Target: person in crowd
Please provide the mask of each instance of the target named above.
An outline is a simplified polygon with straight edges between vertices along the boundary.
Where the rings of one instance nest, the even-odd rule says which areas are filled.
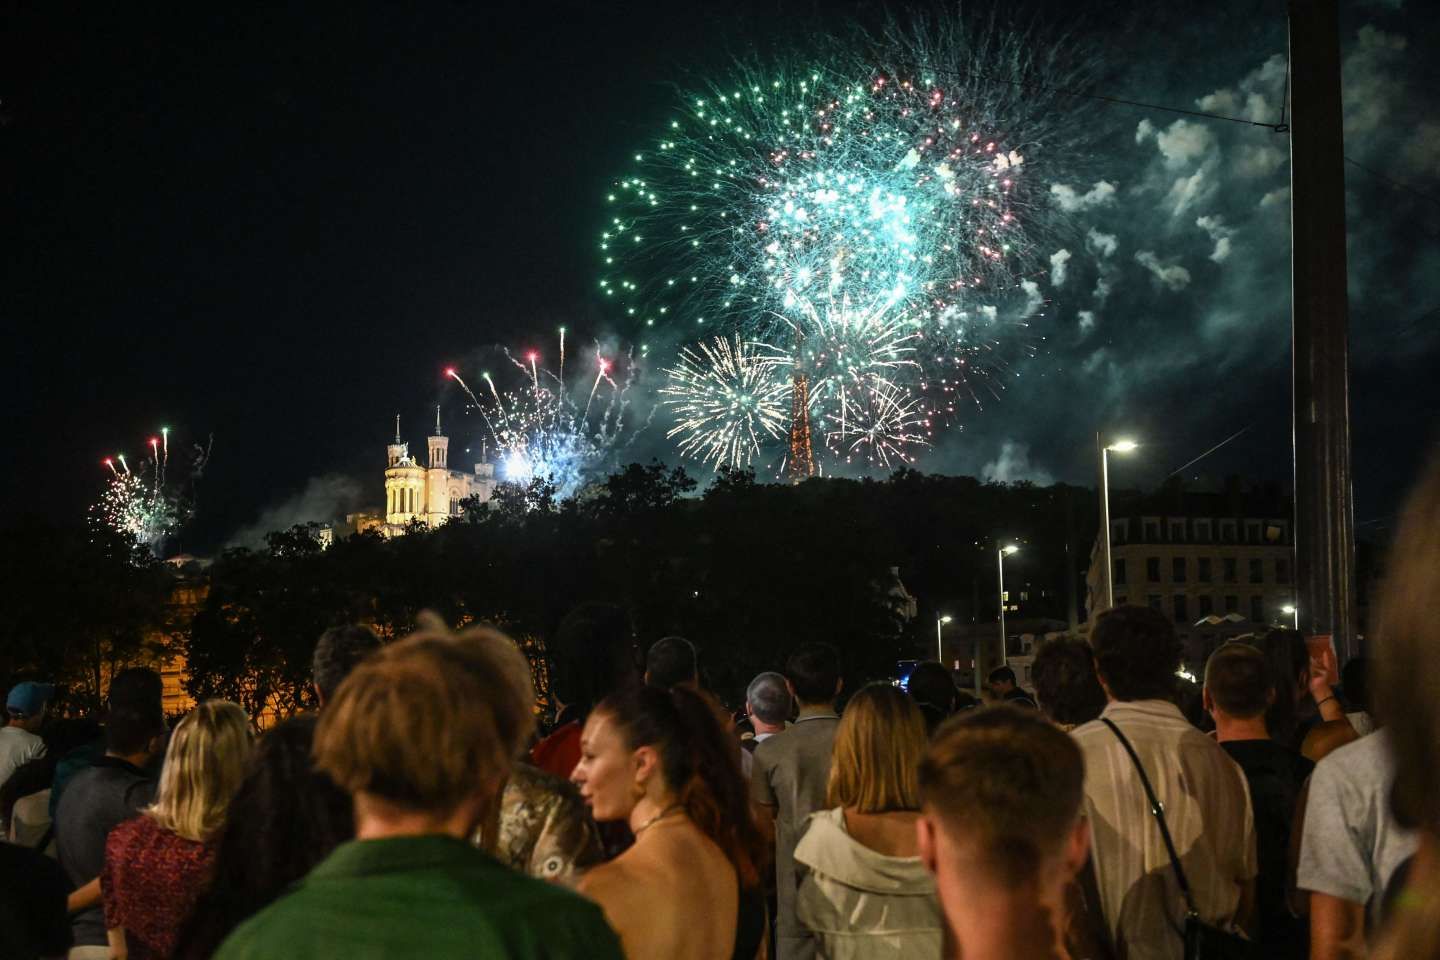
[[[699,690],[698,658],[694,646],[687,639],[677,636],[669,636],[656,641],[647,652],[643,679],[645,684],[668,689],[682,685]]]
[[[4,785],[18,768],[30,761],[45,756],[46,745],[39,733],[45,721],[48,704],[54,693],[53,685],[27,681],[15,685],[9,692],[6,699],[7,722],[0,730],[0,788]]]
[[[1252,639],[1252,643],[1264,653],[1270,665],[1277,692],[1275,699],[1267,713],[1267,723],[1272,739],[1282,744],[1300,749],[1310,731],[1318,725],[1328,721],[1344,721],[1344,709],[1331,685],[1329,666],[1319,659],[1313,659],[1302,635],[1293,629],[1275,628]]]
[[[503,791],[498,828],[493,834],[484,826],[473,835],[472,842],[515,870],[536,878],[573,887],[584,872],[604,859],[604,852],[595,821],[574,785],[550,773],[524,763],[516,763]]]
[[[1396,770],[1389,732],[1383,725],[1377,732],[1336,748],[1319,760],[1310,779],[1303,815],[1296,885],[1308,894],[1312,960],[1366,957],[1368,938],[1379,925],[1383,895],[1400,865],[1417,851],[1417,835],[1396,818],[1391,796]]]
[[[775,932],[777,960],[804,960],[814,955],[814,943],[795,916],[796,881],[793,854],[805,822],[810,814],[825,807],[835,734],[840,720],[834,707],[843,685],[838,651],[829,644],[815,643],[802,646],[788,660],[785,671],[789,690],[798,706],[798,718],[783,734],[770,738],[756,748],[749,796],[763,834],[774,839],[774,858],[777,894]]]
[[[1374,732],[1375,728],[1369,695],[1369,677],[1371,660],[1367,657],[1357,656],[1349,659],[1341,670],[1341,688],[1346,709],[1345,718],[1357,736],[1364,736]]]
[[[251,746],[248,716],[237,704],[213,699],[200,704],[179,723],[170,737],[154,803],[139,816],[117,825],[108,835],[101,881],[105,922],[112,960],[170,958],[180,928],[210,877],[215,851],[214,840],[223,823],[228,804],[241,783]]]
[[[1114,608],[1099,615],[1091,634],[1097,674],[1109,702],[1099,718],[1071,731],[1085,760],[1085,810],[1092,831],[1094,871],[1103,916],[1116,949],[1132,960],[1172,960],[1181,956],[1185,908],[1160,831],[1135,764],[1118,735],[1105,721],[1110,720],[1132,746],[1162,806],[1168,829],[1180,854],[1201,920],[1213,926],[1251,928],[1257,866],[1254,824],[1244,775],[1221,747],[1187,722],[1172,700],[1182,649],[1171,622],[1152,608],[1129,605]]]
[[[119,710],[163,717],[163,683],[159,673],[151,668],[133,667],[119,671],[112,680],[108,691],[107,712]],[[97,736],[83,745],[73,748],[57,761],[49,802],[49,810],[52,821],[56,818],[61,797],[71,781],[76,775],[101,761],[109,749],[107,737],[103,728]],[[152,777],[157,776],[162,752],[157,751],[151,755],[151,764],[158,768],[149,770]]]
[[[14,843],[39,849],[47,848],[53,835],[49,801],[58,761],[76,748],[92,741],[101,729],[99,721],[84,717],[49,719],[42,733],[45,749],[43,754],[22,764],[0,788],[0,824],[8,825],[8,839]]]
[[[825,809],[812,815],[793,855],[801,879],[796,899],[796,918],[814,939],[817,956],[826,960],[868,960],[940,957],[942,925],[933,880],[919,857],[916,825],[919,807],[918,767],[928,737],[924,717],[907,692],[885,682],[864,686],[850,699],[835,735]]]
[[[920,858],[934,878],[953,955],[972,960],[1068,960],[1064,937],[1067,917],[1066,890],[1085,863],[1089,849],[1088,823],[1082,815],[1085,764],[1074,740],[1032,711],[1003,707],[966,713],[947,722],[932,739],[918,768],[920,813],[917,839]]]
[[[55,837],[59,861],[75,891],[70,901],[75,946],[71,949],[70,960],[103,960],[110,954],[101,902],[100,877],[105,865],[106,842],[112,830],[154,802],[156,778],[149,768],[153,757],[161,751],[165,736],[164,716],[158,696],[151,702],[117,702],[113,696],[105,725],[106,752],[101,758],[73,775],[60,801],[55,818]]]
[[[380,648],[380,639],[371,628],[365,625],[353,624],[333,627],[321,634],[312,656],[312,679],[318,705],[323,708],[345,677],[364,659]]]
[[[1440,668],[1434,652],[1440,648],[1440,457],[1434,457],[1404,510],[1387,566],[1374,633],[1376,679],[1385,696],[1374,704],[1393,756],[1394,776],[1389,805],[1398,822],[1416,831],[1418,849],[1408,870],[1406,884],[1394,897],[1395,906],[1386,933],[1373,954],[1383,960],[1406,960],[1440,955],[1440,810],[1435,799],[1440,796]]]
[[[582,757],[572,777],[599,821],[627,821],[636,841],[625,853],[583,875],[578,890],[599,903],[619,935],[628,960],[667,960],[678,956],[698,960],[753,960],[764,941],[764,908],[757,883],[764,844],[750,816],[736,749],[707,697],[682,685],[668,690],[646,685],[609,696],[588,716],[582,740]]]
[[[1033,698],[1018,685],[1017,679],[1012,668],[1007,665],[1003,665],[991,671],[988,675],[988,682],[991,689],[994,693],[1003,702],[1036,709],[1036,704]]]
[[[1256,891],[1258,930],[1251,932],[1270,958],[1308,957],[1308,926],[1290,913],[1286,895],[1289,847],[1298,799],[1314,765],[1291,748],[1272,740],[1265,722],[1266,712],[1277,691],[1265,655],[1249,644],[1234,642],[1222,645],[1210,656],[1205,669],[1203,697],[1205,708],[1215,723],[1215,739],[1243,771],[1248,785],[1256,833],[1258,873]]]
[[[0,956],[10,960],[38,960],[65,957],[72,942],[71,926],[67,910],[68,885],[62,869],[54,859],[32,849],[0,840]]]
[[[1084,641],[1066,638],[1057,638],[1043,644],[1036,652],[1031,671],[1039,709],[1065,732],[1097,718],[1106,706],[1106,695],[1095,674],[1094,657],[1090,647]]]
[[[949,670],[937,661],[924,661],[915,665],[910,675],[906,688],[923,714],[928,734],[932,734],[944,720],[958,711],[960,703],[960,693]]]
[[[284,721],[267,731],[254,746],[244,778],[226,809],[223,828],[214,843],[213,878],[202,893],[178,937],[173,954],[179,960],[207,960],[235,927],[283,894],[342,843],[355,836],[350,798],[325,774],[315,768],[311,755],[317,718],[314,714],[303,714]]]
[[[751,681],[746,690],[745,712],[754,735],[741,742],[747,752],[753,753],[761,743],[785,731],[787,722],[793,711],[793,699],[784,675],[776,672],[762,672]]]
[[[352,796],[357,838],[336,848],[291,891],[236,927],[216,953],[218,960],[398,957],[619,958],[619,946],[598,908],[569,892],[511,871],[467,842],[481,821],[494,817],[513,761],[534,728],[528,664],[508,637],[479,626],[454,636],[433,616],[425,615],[419,631],[366,657],[339,687],[318,720],[314,749],[316,767]]]
[[[623,608],[609,604],[592,603],[578,607],[563,619],[548,650],[551,661],[551,694],[557,712],[551,733],[531,749],[530,760],[534,766],[563,779],[568,779],[580,757],[580,739],[586,717],[593,706],[609,694],[623,690],[639,682],[634,631],[629,615]]]

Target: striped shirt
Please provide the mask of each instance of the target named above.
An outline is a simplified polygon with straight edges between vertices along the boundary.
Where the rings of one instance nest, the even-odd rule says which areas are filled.
[[[1244,885],[1257,875],[1256,842],[1248,787],[1241,769],[1214,740],[1196,730],[1168,700],[1111,702],[1102,714],[1121,729],[1137,753],[1160,801],[1202,920],[1225,927],[1234,921]],[[1158,825],[1151,814],[1143,786],[1124,747],[1107,726],[1097,719],[1072,731],[1085,759],[1085,809],[1090,823],[1097,884],[1106,920],[1120,956],[1131,960],[1178,960],[1183,954],[1182,935],[1185,908]]]

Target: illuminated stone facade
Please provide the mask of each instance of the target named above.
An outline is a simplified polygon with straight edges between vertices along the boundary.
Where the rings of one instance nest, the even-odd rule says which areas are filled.
[[[482,503],[490,501],[495,486],[494,467],[488,463],[475,463],[473,474],[448,467],[449,439],[441,434],[437,409],[436,433],[428,438],[428,461],[425,467],[410,456],[408,443],[401,439],[398,427],[395,442],[387,447],[387,465],[384,476],[385,503],[382,523],[368,517],[359,517],[352,521],[357,529],[376,529],[387,537],[402,533],[410,523],[417,522],[434,527],[463,512],[462,502],[474,495]]]

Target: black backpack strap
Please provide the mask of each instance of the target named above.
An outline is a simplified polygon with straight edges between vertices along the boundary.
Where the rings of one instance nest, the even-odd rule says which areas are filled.
[[[1162,805],[1157,797],[1135,750],[1128,740],[1119,729],[1109,718],[1101,717],[1101,721],[1108,726],[1127,752],[1138,774],[1147,797],[1151,811],[1159,827],[1179,887],[1184,898],[1188,912],[1192,916],[1198,916],[1198,912],[1186,877],[1166,822]]]

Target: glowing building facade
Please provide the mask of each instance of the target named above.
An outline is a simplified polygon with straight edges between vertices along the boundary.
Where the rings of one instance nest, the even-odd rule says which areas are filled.
[[[387,465],[384,476],[385,502],[383,523],[376,526],[386,536],[402,533],[409,524],[418,521],[432,527],[439,525],[449,518],[463,513],[462,502],[475,495],[483,504],[491,498],[495,487],[494,466],[488,463],[474,463],[474,474],[448,467],[449,439],[441,433],[439,412],[437,407],[435,434],[427,438],[428,458],[425,467],[410,455],[408,443],[402,440],[397,415],[395,441],[387,447]]]

